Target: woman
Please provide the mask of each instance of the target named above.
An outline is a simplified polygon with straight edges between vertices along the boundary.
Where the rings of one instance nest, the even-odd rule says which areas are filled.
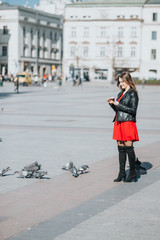
[[[119,182],[123,180],[126,182],[131,182],[132,180],[136,181],[135,164],[135,154],[133,144],[134,141],[139,141],[138,133],[136,123],[136,114],[138,103],[138,95],[136,89],[136,87],[132,79],[130,74],[128,72],[124,72],[118,76],[117,81],[117,86],[121,88],[122,91],[119,93],[116,101],[114,98],[110,98],[106,101],[108,101],[110,105],[116,113],[115,117],[113,121],[115,121],[114,125],[113,138],[115,140],[117,140],[119,155],[119,166],[120,170],[118,176],[114,181]],[[125,167],[126,161],[126,156],[128,155],[130,170],[128,178],[126,179]]]

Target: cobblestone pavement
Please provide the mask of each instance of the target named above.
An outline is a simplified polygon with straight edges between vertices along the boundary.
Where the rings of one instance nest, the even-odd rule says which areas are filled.
[[[152,86],[138,87],[138,91],[140,100],[137,117],[137,124],[139,132],[140,141],[135,144],[136,154],[148,170],[146,175],[138,174],[138,183],[124,184],[112,182],[118,173],[117,152],[116,142],[112,140],[113,125],[112,121],[114,114],[112,110],[107,104],[106,99],[111,96],[116,96],[119,90],[116,85],[85,83],[81,86],[72,87],[69,83],[59,88],[55,83],[49,83],[46,88],[33,86],[27,87],[20,87],[20,94],[13,93],[13,83],[5,83],[0,89],[0,133],[1,169],[10,165],[11,169],[6,176],[0,178],[0,240],[6,239],[27,240],[46,240],[99,239],[103,240],[140,239],[160,239],[159,222],[160,199],[159,182],[160,164],[159,160],[160,130],[160,107],[159,103],[160,97],[160,87]],[[35,161],[42,163],[42,169],[49,171],[46,179],[21,179],[14,175],[14,171],[22,169],[26,165]],[[89,169],[88,173],[81,175],[76,179],[68,172],[63,172],[61,166],[72,160],[76,166],[88,163]]]

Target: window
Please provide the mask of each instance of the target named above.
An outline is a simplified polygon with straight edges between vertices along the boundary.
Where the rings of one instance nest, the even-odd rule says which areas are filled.
[[[39,46],[38,51],[38,58],[40,58],[40,56],[41,50]]]
[[[43,41],[45,42],[46,39],[45,32],[43,34]]]
[[[153,21],[157,21],[157,13],[153,13],[152,15],[152,19]]]
[[[126,17],[123,15],[117,15],[117,18],[120,19],[124,19]]]
[[[137,28],[135,27],[131,27],[131,37],[136,37],[136,35],[137,31],[136,33]]]
[[[84,47],[83,50],[83,55],[84,57],[88,57],[88,47]]]
[[[101,37],[105,37],[106,35],[106,27],[101,27],[100,37],[101,35]]]
[[[31,66],[31,72],[33,75],[34,71],[34,66]]]
[[[26,56],[26,52],[27,48],[25,45],[23,48],[23,56]]]
[[[50,40],[52,40],[52,32],[50,32]]]
[[[26,30],[24,26],[23,28],[23,36],[25,39],[26,35]]]
[[[3,26],[3,32],[4,36],[6,34],[8,34],[8,27],[7,26]]]
[[[89,37],[89,27],[84,27],[84,37]]]
[[[157,32],[156,31],[152,31],[152,37],[151,35],[152,40],[156,40],[157,38]]]
[[[138,18],[138,15],[130,15],[130,18],[134,19]]]
[[[135,57],[136,55],[136,48],[137,47],[133,46],[131,48],[131,57]]]
[[[52,48],[50,54],[51,59],[56,59],[57,57],[57,52],[58,52],[56,48]]]
[[[54,59],[57,59],[57,54],[58,53],[54,52]]]
[[[152,49],[151,52],[151,59],[154,60],[156,59],[156,49]]]
[[[123,27],[118,27],[118,37],[123,37]]]
[[[100,56],[103,57],[105,56],[105,47],[101,46],[103,47],[100,47]]]
[[[2,46],[2,56],[7,56],[7,46]]]
[[[118,57],[122,57],[123,56],[122,47],[118,47]]]
[[[31,40],[33,40],[33,31],[32,27],[30,32],[31,36]]]
[[[57,32],[55,32],[54,36],[54,40],[56,43],[57,39]]]
[[[31,47],[31,57],[34,57],[34,47]]]
[[[72,27],[71,30],[71,37],[76,37],[76,27]]]
[[[73,46],[72,45],[70,53],[71,57],[75,57],[75,47]]]

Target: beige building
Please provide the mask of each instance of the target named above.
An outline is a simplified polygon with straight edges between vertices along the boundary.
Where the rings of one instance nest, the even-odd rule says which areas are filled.
[[[128,0],[113,0],[93,1],[89,1],[69,4],[66,6],[64,20],[64,47],[63,70],[64,78],[79,75],[83,78],[89,77],[90,80],[102,79],[112,81],[118,73],[125,70],[130,71],[136,77],[149,79],[160,79],[160,44],[159,40],[160,32],[160,27],[159,23],[160,19],[160,1],[154,0],[149,1],[141,0],[134,1]]]

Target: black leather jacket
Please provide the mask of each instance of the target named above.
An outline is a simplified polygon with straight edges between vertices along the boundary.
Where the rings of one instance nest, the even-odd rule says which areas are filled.
[[[137,93],[137,92],[132,89],[129,89],[124,95],[121,99],[118,105],[118,106],[113,105],[115,104],[110,104],[110,105],[116,113],[116,115],[114,119],[113,121],[115,121],[115,118],[116,118],[117,121],[123,121],[121,122],[130,121],[136,122],[136,115],[138,104],[139,99]],[[117,97],[117,102],[121,95],[122,95],[123,91],[119,93]]]

